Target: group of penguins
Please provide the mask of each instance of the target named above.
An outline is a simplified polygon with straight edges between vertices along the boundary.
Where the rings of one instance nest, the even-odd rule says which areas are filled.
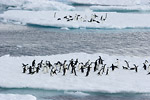
[[[40,72],[40,71],[44,73],[44,74],[48,73],[51,75],[49,76],[58,75],[56,74],[61,73],[64,77],[67,73],[71,72],[70,73],[75,75],[76,77],[77,75],[77,71],[79,74],[79,72],[83,74],[85,74],[86,78],[90,74],[91,70],[96,73],[98,74],[96,75],[108,75],[110,70],[114,71],[114,70],[119,68],[119,59],[116,59],[116,64],[112,64],[111,66],[106,68],[106,64],[104,64],[104,60],[103,60],[100,55],[99,58],[94,62],[90,62],[90,60],[86,61],[88,62],[82,63],[84,62],[79,62],[77,58],[76,60],[71,59],[68,64],[66,59],[65,61],[64,59],[64,62],[60,62],[60,61],[57,62],[52,65],[50,61],[43,62],[43,60],[40,60],[42,61],[36,64],[36,61],[34,60],[33,59],[32,64],[30,67],[29,64],[26,64],[22,63],[23,73],[26,73],[32,75]],[[138,66],[134,64],[134,67],[130,67],[128,61],[125,60],[126,66],[122,66],[122,69],[127,70],[135,70],[133,71],[138,72]],[[145,62],[143,64],[143,69],[149,72],[148,73],[147,75],[149,75],[150,73],[149,68],[150,70],[150,64],[148,67],[148,62],[146,59]]]
[[[65,16],[62,18],[57,18],[57,20],[64,20],[64,18],[67,22],[74,21],[87,22],[91,22],[100,23],[106,20],[107,18],[107,13],[104,15],[99,16],[95,14],[91,14],[91,18],[87,18],[87,16],[84,16],[84,17],[79,14],[75,14],[75,16],[70,15],[66,16]],[[56,18],[56,11],[54,14],[54,18]]]

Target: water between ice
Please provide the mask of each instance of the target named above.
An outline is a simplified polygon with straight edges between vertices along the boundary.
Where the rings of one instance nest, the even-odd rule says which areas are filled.
[[[129,93],[131,92],[125,93],[127,92],[115,93],[100,92],[96,92],[80,91],[71,91],[55,90],[45,90],[41,89],[25,88],[0,88],[0,93],[7,94],[30,94],[36,97],[37,99],[38,100],[148,100],[150,99],[150,95],[149,93],[145,94],[141,93]]]
[[[15,25],[12,27],[4,28],[0,29],[0,56],[2,56],[8,54],[12,56],[33,56],[37,55],[42,56],[56,54],[62,54],[78,52],[93,53],[102,53],[111,54],[132,55],[141,56],[146,55],[150,55],[150,46],[149,48],[150,41],[149,36],[150,29],[126,29],[122,30],[108,29],[107,30],[103,29],[87,29],[89,30],[83,29],[76,29],[72,30],[58,29],[35,27],[37,28],[29,28],[25,26],[21,26],[24,28],[20,28],[20,26],[15,26]]]

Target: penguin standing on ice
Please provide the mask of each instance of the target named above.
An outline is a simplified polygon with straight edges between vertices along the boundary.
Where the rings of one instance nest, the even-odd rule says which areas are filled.
[[[138,65],[137,67],[134,63],[135,68],[135,72],[138,72]]]
[[[84,68],[85,70],[83,63],[81,63],[81,67],[80,70],[81,68],[81,73],[84,73]]]
[[[107,76],[109,72],[109,67],[107,67],[106,74]]]
[[[28,64],[24,65],[26,64],[22,63],[23,67],[22,65],[23,69],[23,73],[26,73]]]
[[[98,60],[100,65],[101,63],[103,66],[103,61],[104,61],[101,57],[100,55]]]
[[[40,70],[39,66],[37,67],[36,68],[36,73],[39,73],[39,69]]]
[[[88,64],[86,76],[86,78],[89,74],[90,70],[92,67],[91,68],[92,63],[92,61],[89,66]]]
[[[127,65],[128,66],[122,66],[124,70],[125,69],[130,69],[130,67],[128,61],[124,60]]]
[[[105,72],[105,68],[106,64],[104,64],[97,74],[100,75],[104,73]],[[102,72],[101,73],[101,71],[102,71]]]
[[[35,72],[31,70],[33,69],[32,66],[31,66],[27,69],[29,69],[29,74],[33,74]]]
[[[35,66],[35,60],[33,60],[32,65],[34,68]]]
[[[146,59],[144,63],[143,62],[144,65],[143,66],[144,70],[147,70],[147,66],[148,62]]]
[[[110,69],[111,67],[113,72],[115,68],[119,68],[116,66],[115,67],[112,63],[112,67],[111,65]]]
[[[94,63],[94,72],[96,72],[98,68],[97,67],[98,63],[97,65],[97,59]]]
[[[74,64],[75,67],[78,63],[78,60],[77,58]]]
[[[65,76],[67,70],[66,63],[66,59],[63,64],[63,76]]]
[[[70,68],[73,64],[73,59],[71,59],[69,64],[68,67],[68,71]]]
[[[87,67],[89,65],[90,61],[89,59],[85,64],[84,66]]]
[[[116,61],[116,65],[119,69],[120,64],[119,63],[119,59],[115,59],[118,61]]]

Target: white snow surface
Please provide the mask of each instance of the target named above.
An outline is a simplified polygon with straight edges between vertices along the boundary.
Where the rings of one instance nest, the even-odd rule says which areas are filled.
[[[63,4],[65,3],[49,0],[0,0],[0,5],[6,5],[10,8],[8,9],[14,9],[29,10],[37,10],[35,11],[40,10],[60,10],[58,11],[63,10],[63,11],[70,10],[74,10],[75,8],[66,4]],[[12,6],[14,7],[11,7]]]
[[[150,88],[149,86],[150,80],[150,76],[146,74],[149,73],[143,69],[143,64],[146,59],[149,61],[150,57],[145,57],[127,56],[121,55],[123,56],[115,55],[110,55],[98,53],[94,54],[78,53],[71,53],[69,54],[65,54],[46,56],[27,56],[15,57],[11,57],[7,55],[0,57],[0,87],[5,87],[9,88],[13,87],[18,88],[27,88],[25,87],[36,88],[47,89],[64,90],[95,91],[102,91],[114,93],[117,92],[141,92],[143,93],[150,92]],[[22,72],[22,63],[29,64],[31,65],[31,63],[34,59],[36,60],[36,64],[43,60],[45,61],[48,60],[53,64],[59,61],[63,62],[65,59],[69,64],[69,60],[73,58],[74,59],[78,58],[79,62],[83,62],[84,63],[89,60],[93,63],[100,55],[104,61],[107,65],[106,64],[106,68],[111,66],[112,64],[116,64],[116,60],[118,57],[119,61],[119,69],[115,69],[115,71],[114,72],[110,70],[108,75],[102,74],[104,75],[98,76],[96,72],[95,74],[93,71],[93,67],[88,77],[85,77],[85,73],[81,74],[78,70],[77,73],[78,77],[72,74],[68,71],[66,75],[67,76],[62,76],[62,73],[58,73],[57,75],[50,76],[49,72],[45,74],[41,71],[37,74],[30,75],[26,73],[24,75]],[[138,69],[138,73],[137,73],[133,70],[124,70],[123,71],[122,66],[126,66],[126,64],[124,60],[130,61],[129,62],[130,67],[133,67],[133,63],[139,66]],[[74,93],[76,94],[85,95],[89,95],[87,94],[83,94],[79,92]]]
[[[106,5],[142,5],[149,4],[149,0],[69,0],[73,3],[82,4],[93,4]]]
[[[36,97],[35,97],[31,95],[26,95],[12,94],[0,94],[0,100],[36,100]]]
[[[118,29],[125,28],[150,28],[150,20],[147,20],[150,18],[150,14],[144,13],[145,14],[131,13],[122,13],[108,12],[96,12],[88,11],[88,10],[84,12],[82,11],[31,11],[13,10],[9,10],[11,11],[7,11],[2,14],[0,14],[0,18],[3,20],[1,21],[7,23],[20,24],[24,25],[31,24],[45,26],[55,27],[62,28],[101,28],[120,28]],[[95,14],[99,16],[94,20],[100,21],[100,23],[92,22],[88,22],[93,16]],[[73,16],[74,21],[68,21],[63,17],[65,16],[69,16],[69,15]],[[101,16],[103,16],[103,19],[106,15],[106,13],[107,13],[107,18],[104,22],[100,20]],[[79,14],[80,16],[77,21],[75,18],[76,14]],[[61,20],[56,20],[59,18],[61,18]],[[85,20],[86,20],[86,22],[82,22]],[[54,17],[55,15],[55,19]]]

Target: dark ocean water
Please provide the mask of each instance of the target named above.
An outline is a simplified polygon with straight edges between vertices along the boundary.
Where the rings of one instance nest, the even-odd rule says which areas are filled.
[[[12,26],[8,29],[6,28],[0,29],[0,56],[2,56],[8,54],[12,56],[42,56],[56,54],[72,53],[76,52],[97,53],[117,54],[122,55],[128,55],[145,56],[150,55],[150,41],[149,36],[150,38],[150,29],[125,29],[121,30],[109,29],[108,30],[104,29],[78,29],[66,30],[54,28],[33,27],[29,27],[23,26],[20,29],[20,26]]]
[[[36,97],[37,99],[38,100],[150,100],[150,94],[148,93],[135,93],[125,92],[115,93],[101,92],[97,92],[81,91],[71,91],[55,90],[47,90],[41,89],[25,88],[0,88],[0,93],[7,94],[30,94]],[[79,93],[81,94],[76,94]]]

